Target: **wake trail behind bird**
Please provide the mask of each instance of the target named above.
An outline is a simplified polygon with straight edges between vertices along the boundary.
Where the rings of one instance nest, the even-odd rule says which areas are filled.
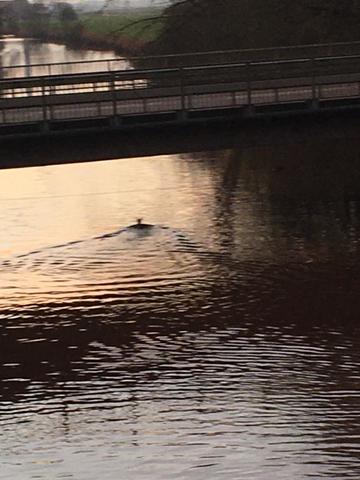
[[[185,254],[190,254],[204,258],[205,257],[222,258],[225,254],[215,251],[210,251],[203,245],[191,238],[191,236],[178,229],[160,225],[151,225],[151,228],[140,229],[129,227],[123,227],[117,230],[92,237],[84,239],[71,241],[36,249],[26,253],[18,254],[0,261],[0,266],[6,267],[19,265],[23,266],[25,261],[34,258],[34,264],[38,267],[42,260],[44,264],[49,262],[53,265],[67,262],[69,257],[83,257],[85,251],[88,259],[92,256],[94,260],[98,257],[111,254],[115,255],[123,251],[127,251],[131,252],[142,249],[150,255],[154,255],[157,253],[165,253],[170,255]],[[77,254],[74,249],[81,249]],[[106,259],[102,260],[106,263]]]

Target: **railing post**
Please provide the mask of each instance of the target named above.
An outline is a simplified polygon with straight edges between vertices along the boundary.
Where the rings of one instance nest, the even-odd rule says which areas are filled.
[[[52,85],[50,80],[49,91],[49,120],[51,121],[53,118],[53,109],[52,105],[51,98],[56,92],[56,85]],[[50,67],[50,71],[51,73],[51,69]]]
[[[315,60],[316,60],[313,56],[311,59],[311,80],[312,98],[312,102],[315,103],[317,95],[316,94],[316,83],[315,64]]]
[[[46,87],[44,81],[44,79],[42,79],[42,85],[41,83],[42,91],[42,116],[43,126],[43,130],[46,131],[48,130],[48,124],[47,111],[46,92]]]
[[[117,105],[116,86],[116,75],[117,74],[113,73],[111,75],[111,81],[110,86],[111,84],[112,105],[113,109],[113,114],[114,122],[116,122],[117,112]]]
[[[236,105],[236,91],[234,91],[236,90],[232,91],[231,95],[231,99],[232,105],[234,108]]]
[[[274,92],[275,96],[274,94],[275,98],[275,103],[277,104],[281,103],[279,101],[279,90],[276,86]]]
[[[42,104],[43,118],[43,122],[46,122],[47,120],[46,100],[45,91],[46,86],[45,88],[44,80],[42,80],[42,91],[41,89],[42,95]]]
[[[186,107],[187,109],[186,102],[185,81],[185,75],[184,68],[179,66],[178,71],[179,78],[180,98],[180,109],[178,113],[178,120],[181,122],[185,120],[186,118]]]
[[[96,105],[97,115],[100,116],[101,116],[101,102],[100,102],[96,100],[95,99]],[[97,83],[95,80],[93,83],[93,90],[94,94],[96,94],[97,88]]]
[[[51,88],[50,86],[49,97],[48,114],[48,120],[51,121],[52,121],[53,117],[53,108],[51,98]]]
[[[317,110],[319,106],[319,100],[317,92],[316,77],[316,69],[315,71],[316,63],[316,57],[311,57],[311,107],[313,110]],[[320,95],[320,87],[319,89],[319,97]]]
[[[250,68],[251,64],[250,63],[246,63],[247,77],[247,99],[248,107],[251,107],[252,105],[252,97],[251,82],[251,78],[250,74],[251,74]]]
[[[180,67],[179,70],[180,91],[181,101],[181,111],[184,113],[186,110],[186,106],[185,87],[184,71],[183,67]]]

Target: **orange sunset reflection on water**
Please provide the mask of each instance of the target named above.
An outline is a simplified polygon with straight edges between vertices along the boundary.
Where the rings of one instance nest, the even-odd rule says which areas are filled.
[[[360,224],[358,157],[355,145],[344,170],[337,144],[333,148],[295,144],[242,148],[229,150],[0,171],[0,294],[0,477],[9,480],[22,480],[29,475],[46,480],[69,477],[77,480],[99,478],[159,479],[178,478],[233,480],[234,476],[262,480],[275,477],[280,480],[360,478],[359,464],[354,456],[359,415],[358,393],[360,357],[358,324],[360,279],[358,271]],[[142,229],[129,228],[139,217],[153,226]]]

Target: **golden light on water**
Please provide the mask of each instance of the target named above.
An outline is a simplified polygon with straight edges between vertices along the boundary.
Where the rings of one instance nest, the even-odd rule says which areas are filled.
[[[199,206],[191,197],[191,190],[199,187],[188,185],[185,190],[179,182],[183,182],[186,175],[187,165],[180,160],[176,162],[165,157],[134,159],[71,165],[8,170],[0,172],[0,200],[1,204],[0,219],[2,223],[1,250],[5,253],[24,253],[32,249],[85,238],[112,231],[133,223],[140,217],[151,223],[181,225],[184,214],[194,218],[194,224],[201,220],[197,214]],[[201,188],[212,188],[206,178],[201,178]],[[32,231],[31,235],[21,235],[26,231]]]

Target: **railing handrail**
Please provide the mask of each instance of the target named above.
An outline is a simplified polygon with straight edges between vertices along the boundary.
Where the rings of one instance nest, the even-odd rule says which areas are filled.
[[[112,58],[93,60],[84,60],[64,62],[54,62],[42,63],[24,64],[20,64],[5,66],[0,67],[0,71],[10,69],[16,69],[23,68],[21,69],[32,67],[41,67],[45,68],[49,66],[61,66],[74,65],[87,64],[102,63],[117,62],[122,61],[125,63],[130,63],[128,58],[123,57],[116,58]]]
[[[250,53],[261,52],[277,51],[306,49],[325,48],[347,47],[351,45],[355,45],[360,47],[360,41],[355,41],[353,42],[320,43],[318,44],[304,44],[283,46],[242,49],[222,50],[218,50],[202,52],[195,52],[171,54],[167,54],[148,56],[128,57],[128,61],[138,61],[152,59],[179,58],[186,57],[193,57],[211,55]]]
[[[130,70],[105,71],[99,72],[93,72],[75,73],[48,75],[28,77],[7,77],[0,79],[0,87],[4,85],[8,84],[16,88],[17,84],[25,84],[29,86],[45,85],[49,81],[49,85],[63,80],[70,83],[84,83],[88,81],[95,83],[115,79],[134,79],[151,74],[165,74],[178,73],[180,68],[168,68],[166,69],[152,69]]]

